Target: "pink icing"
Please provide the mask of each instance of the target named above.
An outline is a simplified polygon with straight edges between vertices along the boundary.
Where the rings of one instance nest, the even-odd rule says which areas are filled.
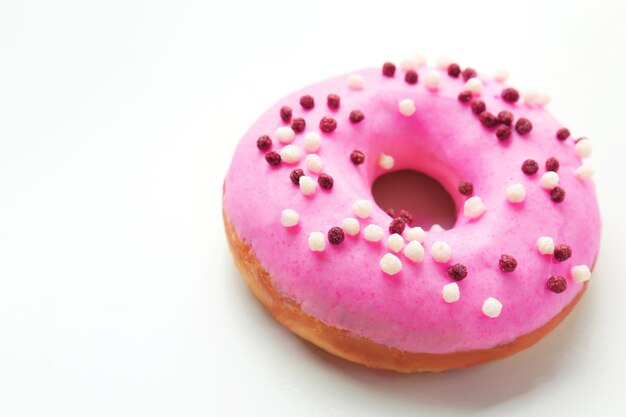
[[[306,87],[275,103],[246,133],[239,144],[225,181],[224,209],[239,237],[249,244],[279,290],[299,303],[304,311],[330,325],[362,335],[378,343],[413,352],[442,353],[495,347],[542,326],[568,304],[583,287],[572,279],[568,270],[578,264],[593,265],[599,247],[600,221],[593,182],[576,178],[573,171],[582,164],[575,154],[573,138],[561,142],[554,137],[561,124],[543,108],[504,102],[499,96],[505,85],[479,75],[484,85],[481,97],[493,115],[505,109],[533,121],[533,130],[523,137],[514,132],[506,144],[497,141],[494,130],[483,127],[467,105],[456,100],[464,81],[449,77],[444,70],[439,91],[428,91],[423,84],[425,69],[419,70],[419,83],[411,86],[404,81],[404,71],[397,70],[394,78],[383,77],[380,69],[366,69],[359,72],[366,80],[363,90],[350,90],[344,75]],[[375,163],[381,151],[395,158],[394,170],[410,168],[423,172],[439,180],[455,199],[459,213],[454,229],[428,233],[424,245],[426,253],[423,263],[413,263],[400,253],[403,269],[395,276],[386,275],[379,266],[379,260],[388,250],[385,245],[390,217],[376,206],[371,218],[361,220],[361,234],[355,237],[347,236],[340,246],[327,244],[325,252],[311,252],[306,239],[311,231],[326,232],[347,217],[356,217],[351,208],[355,199],[372,199],[371,184],[384,171]],[[306,131],[297,135],[293,143],[303,150],[303,158],[297,163],[269,167],[255,143],[258,137],[267,133],[273,140],[272,150],[278,151],[283,146],[275,137],[275,129],[285,125],[278,114],[282,105],[291,106],[294,116],[306,119]],[[290,171],[298,166],[315,179],[317,175],[305,170],[303,142],[307,132],[318,131],[323,139],[318,153],[325,163],[324,171],[334,177],[334,187],[329,191],[318,188],[314,196],[305,197],[289,178]],[[567,192],[564,203],[556,204],[539,184],[546,159],[553,156],[560,161],[560,184]],[[465,198],[456,189],[460,179],[471,181],[487,209],[482,217],[471,221],[462,215]],[[454,281],[446,274],[447,265],[459,262],[467,267],[468,277],[459,282],[461,300],[448,304],[441,297],[442,286]],[[539,236],[551,236],[556,243],[569,243],[574,253],[565,263],[538,252],[536,242]],[[436,263],[427,252],[434,241],[446,241],[453,249],[449,264]],[[505,188],[514,183],[524,184],[527,199],[519,205],[506,202]],[[367,242],[362,236],[363,227],[372,222],[385,229],[385,236],[380,243]],[[490,318],[481,313],[482,303],[493,296],[504,304],[499,318]],[[294,228],[281,227],[280,212],[289,207],[300,214],[300,224]],[[552,275],[566,276],[568,288],[559,295],[547,290],[546,281]],[[514,272],[503,273],[497,265],[502,254],[512,254],[519,264]],[[415,102],[417,112],[408,118],[399,114],[398,102],[407,97]],[[334,133],[319,132],[318,121],[329,114],[339,123]],[[537,161],[541,169],[533,176],[525,176],[519,167],[528,157]],[[367,157],[364,164],[356,166],[348,158],[353,149],[361,149]],[[331,93],[341,96],[341,108],[333,111],[326,106],[326,96]],[[302,110],[298,99],[307,93],[315,99],[314,109]],[[358,109],[366,116],[358,125],[349,122],[350,111]]]

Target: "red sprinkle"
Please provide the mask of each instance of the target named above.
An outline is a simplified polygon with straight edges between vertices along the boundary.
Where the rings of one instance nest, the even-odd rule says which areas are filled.
[[[538,163],[532,159],[528,159],[523,162],[523,163],[521,168],[524,174],[528,175],[532,175],[534,174],[538,171],[539,167]]]
[[[389,232],[393,234],[393,233],[402,234],[405,228],[406,224],[402,218],[398,217],[392,220],[389,226]]]
[[[482,113],[482,112],[486,110],[486,106],[483,100],[476,100],[471,102],[471,109],[474,114],[478,115]]]
[[[291,122],[291,128],[295,131],[293,132],[299,133],[305,130],[306,126],[306,121],[302,118],[293,118]]]
[[[416,71],[412,70],[407,70],[406,74],[405,75],[405,82],[409,84],[416,84],[418,81],[418,74]]]
[[[449,276],[455,280],[456,281],[460,281],[467,277],[467,268],[463,265],[458,263],[456,264],[450,265],[447,270]]]
[[[471,68],[467,68],[463,70],[462,75],[464,80],[466,81],[477,76],[477,72],[473,69]]]
[[[463,195],[468,196],[472,194],[473,194],[473,184],[467,181],[460,181],[458,187],[458,191]]]
[[[390,207],[384,210],[386,214],[388,214],[390,217],[395,218],[395,210],[392,208]]]
[[[562,187],[558,186],[557,186],[550,191],[550,197],[552,201],[556,203],[560,203],[564,201],[566,195],[565,191]]]
[[[492,128],[496,126],[498,122],[496,116],[491,113],[492,112],[486,111],[484,111],[479,114],[479,119],[480,121],[485,127]]]
[[[461,70],[459,65],[455,63],[451,63],[448,67],[447,71],[449,76],[453,77],[454,78],[458,78],[460,74]]]
[[[340,98],[338,95],[334,94],[329,94],[327,97],[327,106],[331,109],[335,110],[339,108],[340,106]]]
[[[525,135],[531,131],[533,127],[532,123],[528,119],[524,118],[519,118],[516,123],[515,126],[516,131],[521,135]]]
[[[502,254],[499,261],[499,266],[502,272],[512,272],[516,269],[517,265],[517,263],[516,259],[512,256],[507,254]]]
[[[560,244],[555,247],[554,253],[554,257],[555,257],[557,261],[562,262],[570,258],[572,254],[572,251],[569,245],[564,244]]]
[[[511,126],[514,119],[514,116],[510,111],[504,110],[498,113],[498,119],[499,123],[509,126]]]
[[[399,215],[398,217],[402,219],[407,225],[411,225],[413,222],[413,216],[406,210],[400,210]]]
[[[294,169],[290,174],[290,178],[293,183],[297,185],[299,185],[299,183],[300,177],[304,176],[304,172],[302,169],[296,168],[298,169]]]
[[[473,95],[471,91],[467,90],[463,90],[465,91],[461,91],[458,96],[458,100],[464,103],[470,102],[472,98]]]
[[[281,162],[281,156],[277,152],[271,151],[267,153],[266,152],[265,157],[266,161],[272,166],[276,166],[280,164]]]
[[[563,141],[567,139],[570,135],[570,131],[566,128],[561,128],[557,131],[556,136],[556,138],[561,141]]]
[[[566,279],[562,276],[552,276],[548,278],[547,283],[547,288],[551,291],[558,294],[563,292],[567,288],[567,284]]]
[[[365,117],[364,113],[362,111],[358,110],[353,110],[350,114],[349,118],[352,123],[358,123],[362,121]]]
[[[326,116],[321,119],[319,124],[320,130],[327,133],[331,132],[335,130],[337,126],[337,123],[335,119],[329,116]]]
[[[557,172],[560,166],[559,160],[553,157],[549,157],[546,161],[545,165],[546,171],[552,171]]]
[[[313,108],[314,106],[314,100],[312,96],[308,95],[305,95],[300,98],[300,104],[303,108],[308,110]]]
[[[281,119],[285,122],[289,122],[291,120],[292,114],[292,110],[291,108],[287,106],[283,106],[280,110],[280,115]]]
[[[395,74],[396,68],[395,64],[394,64],[390,62],[385,62],[383,65],[382,70],[382,74],[387,77],[393,77]]]
[[[495,133],[498,140],[503,141],[507,140],[511,135],[513,129],[509,126],[503,124],[499,126],[498,126]]]
[[[330,175],[323,173],[319,175],[318,180],[318,184],[319,184],[321,188],[328,190],[332,189],[334,182],[333,178]]]
[[[362,164],[365,160],[365,156],[363,152],[359,150],[353,150],[350,155],[350,158],[353,164],[358,165]]]
[[[267,150],[272,146],[272,142],[268,135],[261,135],[257,140],[257,148],[262,151],[266,151]]]
[[[501,91],[501,96],[504,100],[505,101],[510,103],[514,103],[518,101],[520,96],[518,91],[516,89],[512,88],[506,88]]]
[[[331,244],[336,245],[337,245],[343,242],[345,238],[344,230],[340,227],[332,227],[328,232],[328,240]]]

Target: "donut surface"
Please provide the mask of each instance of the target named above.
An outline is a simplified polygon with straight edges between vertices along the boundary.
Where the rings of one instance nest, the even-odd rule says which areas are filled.
[[[452,361],[435,366],[398,367],[381,360],[368,360],[368,350],[352,354],[296,329],[278,310],[280,302],[319,323],[318,328],[336,331],[401,354],[449,358],[465,352],[487,352],[515,345],[509,354],[535,342],[561,320],[583,293],[599,248],[600,220],[591,171],[580,159],[590,153],[589,139],[576,141],[540,103],[523,104],[518,92],[499,81],[457,68],[404,70],[387,64],[382,68],[373,68],[323,81],[291,94],[268,109],[240,140],[224,183],[223,210],[229,238],[236,260],[244,245],[249,254],[239,256],[238,264],[244,275],[265,276],[263,290],[247,279],[256,295],[280,321],[296,333],[338,355],[370,366],[399,370],[438,370],[469,365],[507,355],[484,355],[481,360]],[[458,213],[456,224],[449,230],[423,231],[405,224],[407,218],[392,218],[374,203],[370,186],[384,172],[409,168],[436,178],[454,197]]]

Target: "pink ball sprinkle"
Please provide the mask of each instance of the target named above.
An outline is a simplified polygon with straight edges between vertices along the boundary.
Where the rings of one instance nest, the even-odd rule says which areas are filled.
[[[473,184],[467,181],[460,181],[458,186],[458,190],[462,195],[467,196],[472,195],[473,193]]]
[[[517,263],[516,259],[512,256],[507,254],[502,254],[499,261],[499,266],[502,271],[505,272],[512,272],[516,269],[517,265]]]
[[[486,110],[486,106],[483,100],[476,100],[471,102],[471,109],[474,114],[478,115],[482,113],[482,112]]]
[[[486,127],[491,128],[495,127],[497,124],[497,119],[495,115],[488,111],[484,111],[479,114],[479,119],[482,124]]]
[[[548,278],[547,282],[547,286],[549,290],[553,292],[558,294],[561,293],[566,290],[567,286],[567,284],[566,279],[562,276],[552,276]]]
[[[277,152],[271,151],[265,154],[265,158],[269,165],[274,166],[278,166],[281,162],[281,156]]]
[[[496,129],[495,133],[498,140],[503,141],[507,140],[511,135],[512,131],[512,129],[510,126],[502,124],[502,125],[498,126]]]
[[[335,119],[329,116],[324,116],[320,121],[319,126],[320,130],[326,133],[329,133],[335,130],[337,126],[337,123]]]
[[[514,103],[518,101],[520,96],[518,91],[516,89],[512,88],[506,88],[502,90],[501,95],[504,101],[511,103]]]
[[[550,197],[553,202],[557,203],[561,203],[564,201],[566,193],[564,189],[559,186],[554,187],[550,192]]]
[[[451,63],[448,67],[447,71],[448,75],[454,78],[458,78],[461,72],[460,66],[459,65],[455,63]]]
[[[413,217],[411,213],[406,210],[400,210],[398,217],[402,219],[407,225],[411,225],[413,222]]]
[[[385,62],[383,65],[382,70],[382,74],[387,77],[392,77],[395,75],[396,67],[393,63],[389,62]]]
[[[525,135],[529,133],[532,130],[533,126],[530,120],[529,120],[525,118],[519,118],[515,125],[515,128],[517,132],[521,135]]]
[[[318,183],[320,187],[324,189],[329,190],[333,188],[334,182],[333,178],[330,175],[323,173],[318,177]]]
[[[383,211],[388,215],[393,218],[395,218],[395,210],[391,207],[388,208]]]
[[[566,128],[561,128],[557,131],[556,135],[557,139],[561,141],[563,141],[567,139],[570,135],[570,131]]]
[[[297,185],[299,185],[299,183],[300,177],[304,176],[304,172],[302,169],[298,168],[296,169],[294,169],[290,174],[290,178],[293,183]]]
[[[291,108],[287,106],[283,106],[280,110],[280,115],[281,119],[285,122],[289,122],[291,120],[292,114],[292,110]]]
[[[405,228],[406,224],[402,218],[398,217],[392,220],[389,226],[389,232],[393,234],[393,233],[402,234]]]
[[[463,264],[457,263],[456,264],[450,265],[447,270],[449,276],[456,281],[460,281],[467,277],[468,274],[467,269]]]
[[[528,159],[523,162],[523,163],[521,168],[524,174],[529,175],[533,175],[538,171],[539,167],[538,163],[532,159]]]
[[[551,157],[546,160],[545,167],[546,171],[552,171],[557,172],[560,166],[559,160],[554,157]]]
[[[351,122],[356,124],[357,123],[361,122],[365,117],[364,113],[362,111],[358,110],[353,110],[350,114],[349,118]]]
[[[306,127],[306,123],[304,119],[302,118],[293,118],[291,122],[291,128],[292,128],[294,132],[299,133],[304,131]]]
[[[509,126],[511,126],[514,119],[514,115],[509,111],[505,110],[498,112],[498,119],[499,123]]]
[[[458,96],[458,100],[464,103],[470,102],[472,100],[473,94],[471,91],[465,90],[463,91],[461,91]]]
[[[466,81],[477,76],[477,72],[473,69],[468,67],[469,68],[465,68],[462,73],[463,79]]]
[[[332,227],[329,231],[327,236],[330,243],[334,245],[338,245],[344,241],[345,237],[344,230],[340,227]]]
[[[363,152],[359,150],[353,150],[350,155],[350,158],[353,164],[358,165],[362,164],[365,160],[365,156]]]
[[[327,105],[330,109],[337,110],[340,106],[340,96],[339,96],[335,94],[329,94],[327,97]]]
[[[268,150],[272,145],[272,142],[268,135],[261,135],[257,140],[257,146],[259,150],[264,151]]]
[[[405,82],[412,85],[417,83],[418,81],[418,74],[416,71],[412,70],[408,70],[405,75]]]
[[[565,244],[560,244],[555,247],[554,254],[554,256],[557,261],[562,262],[570,258],[572,254],[572,251],[570,246]]]
[[[300,98],[300,104],[304,109],[309,110],[313,108],[314,106],[314,98],[309,95],[305,95]]]

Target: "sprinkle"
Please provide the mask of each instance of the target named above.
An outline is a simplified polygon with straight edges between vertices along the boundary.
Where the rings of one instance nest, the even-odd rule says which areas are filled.
[[[482,307],[482,311],[487,317],[491,318],[495,318],[499,316],[501,312],[502,308],[502,303],[495,298],[489,296],[484,302]]]
[[[358,110],[354,110],[350,113],[349,118],[349,119],[352,123],[356,123],[354,124],[361,122],[365,117],[364,113],[362,111]]]
[[[320,135],[316,132],[310,132],[306,134],[304,144],[304,149],[308,152],[315,152],[320,149],[321,143],[321,139]]]
[[[364,77],[359,74],[350,74],[347,79],[347,83],[349,88],[355,90],[362,90],[364,87],[365,81]]]
[[[411,213],[406,210],[400,210],[398,217],[400,218],[408,225],[412,224],[413,220],[413,215],[412,217]]]
[[[327,105],[330,109],[335,110],[337,110],[340,106],[340,96],[339,96],[335,94],[329,94],[327,97]]]
[[[585,138],[581,138],[583,139],[578,140],[575,145],[575,154],[582,158],[586,158],[590,156],[592,152],[592,146],[591,141]]]
[[[477,72],[473,69],[468,67],[463,70],[462,75],[463,79],[466,81],[477,76]]]
[[[301,176],[299,180],[299,186],[302,193],[307,196],[315,194],[316,190],[316,183],[311,177],[307,176]]]
[[[271,151],[265,154],[265,158],[268,164],[272,166],[276,166],[280,164],[281,162],[281,155],[273,151]]]
[[[561,187],[557,186],[551,190],[550,193],[550,197],[552,201],[556,203],[560,203],[564,201],[566,193],[564,189]]]
[[[316,154],[310,154],[305,157],[305,164],[308,170],[309,170],[315,173],[319,173],[323,170],[324,166],[324,164],[321,158]]]
[[[362,164],[365,160],[365,156],[363,152],[359,150],[353,150],[350,155],[350,160],[351,160],[353,164],[358,165]]]
[[[292,142],[295,136],[295,133],[293,129],[289,127],[284,126],[278,128],[275,133],[276,136],[281,143],[288,143]]]
[[[389,232],[392,233],[401,234],[404,230],[406,226],[406,224],[403,219],[399,218],[394,218],[391,222],[389,226]]]
[[[560,166],[558,159],[554,158],[555,157],[551,157],[546,160],[545,167],[546,171],[552,171],[557,172]]]
[[[434,224],[430,227],[429,232],[441,232],[446,231],[438,224]]]
[[[386,274],[390,275],[394,275],[402,270],[402,264],[399,258],[393,254],[387,253],[381,259],[379,264],[381,268]]]
[[[495,133],[498,140],[503,141],[507,140],[511,135],[512,131],[511,127],[503,124],[497,127]]]
[[[509,103],[514,103],[518,101],[520,96],[519,92],[515,89],[510,87],[502,90],[501,95],[504,101],[508,102]]]
[[[316,252],[321,252],[325,250],[326,244],[325,239],[323,233],[319,232],[311,232],[308,238],[308,242],[310,250]]]
[[[419,53],[415,53],[414,56],[414,57],[417,67],[421,67],[425,65],[426,63],[426,58],[423,54]]]
[[[360,229],[360,225],[357,219],[353,218],[345,218],[342,222],[342,227],[346,234],[350,235],[351,236],[355,236],[359,233]]]
[[[258,138],[256,143],[259,150],[264,151],[268,150],[272,145],[272,142],[268,135],[263,135]]]
[[[478,95],[482,92],[483,86],[483,84],[481,80],[477,78],[471,78],[465,82],[465,88],[467,91],[471,91],[474,95]]]
[[[458,100],[464,103],[470,102],[473,96],[472,92],[470,91],[464,90],[460,92],[458,96]]]
[[[554,254],[554,256],[557,261],[562,262],[570,258],[572,254],[572,251],[570,246],[565,244],[560,244],[555,247]]]
[[[524,92],[523,97],[525,104],[529,105],[533,105],[537,103],[539,98],[539,94],[537,91],[533,90],[528,90]]]
[[[408,70],[405,75],[405,82],[411,85],[413,85],[417,83],[419,78],[418,73],[414,70]]]
[[[502,254],[499,260],[499,267],[501,271],[506,272],[512,272],[516,269],[517,265],[517,263],[516,259],[512,256],[507,254]]]
[[[567,139],[570,135],[570,131],[566,128],[561,128],[557,131],[556,136],[556,138],[561,141],[563,141]]]
[[[337,245],[343,242],[345,237],[343,229],[340,227],[332,227],[328,232],[327,237],[329,242],[334,245]]]
[[[292,110],[291,108],[287,106],[283,106],[280,110],[280,115],[281,119],[285,122],[289,122],[291,120],[292,114]]]
[[[460,299],[460,292],[458,284],[455,282],[447,284],[442,287],[442,296],[445,302],[450,303],[454,303]]]
[[[413,241],[424,242],[424,241],[426,237],[426,233],[422,228],[418,226],[419,227],[414,227],[406,229],[404,235],[407,241]]]
[[[441,79],[441,74],[439,71],[435,70],[430,70],[426,73],[425,77],[425,81],[424,83],[427,89],[432,90],[436,90],[439,86]]]
[[[430,253],[434,260],[440,263],[445,263],[449,261],[451,257],[451,248],[447,243],[439,241],[433,243],[430,249]]]
[[[519,118],[516,123],[515,126],[516,131],[521,135],[525,135],[531,131],[533,127],[532,123],[528,119],[524,118]]]
[[[584,164],[580,166],[574,171],[576,177],[581,180],[585,180],[593,176],[594,172],[593,168],[588,165]]]
[[[382,168],[388,170],[394,167],[395,161],[393,157],[389,155],[382,153],[379,156],[378,161],[378,165]]]
[[[382,70],[382,74],[387,77],[393,77],[395,74],[396,68],[395,64],[394,64],[390,62],[385,62],[383,65]]]
[[[460,281],[467,277],[468,271],[467,273],[467,268],[463,265],[459,263],[455,263],[457,264],[450,265],[447,270],[449,276],[455,280],[456,281]]]
[[[409,116],[413,115],[415,113],[416,109],[415,103],[410,99],[402,99],[398,104],[398,108],[401,114],[408,117]]]
[[[567,287],[567,283],[564,277],[562,276],[552,276],[548,278],[547,283],[547,288],[551,291],[558,294],[564,292]]]
[[[354,202],[352,206],[353,211],[358,217],[362,218],[366,218],[370,216],[373,212],[373,205],[372,201],[363,199],[359,199]]]
[[[540,93],[539,93],[537,98],[535,102],[541,106],[544,106],[548,104],[551,100],[551,96],[548,93],[542,92]]]
[[[448,66],[447,71],[448,75],[454,78],[458,78],[460,74],[461,70],[459,65],[455,63],[452,63]]]
[[[521,168],[523,173],[527,175],[531,175],[535,174],[538,170],[539,167],[537,162],[531,159],[526,159],[523,163]]]
[[[321,130],[326,133],[329,133],[335,130],[337,126],[337,123],[335,119],[329,116],[324,116],[320,121],[319,126],[320,130]]]
[[[296,169],[294,169],[290,174],[290,178],[293,183],[297,185],[299,185],[299,181],[302,176],[304,175],[304,171],[302,169],[298,168]]]
[[[436,66],[441,69],[446,69],[451,65],[452,61],[449,57],[441,56],[436,59]]]
[[[509,111],[505,110],[499,112],[497,117],[499,122],[500,123],[509,126],[511,126],[514,119],[514,115]]]
[[[404,240],[402,236],[400,234],[394,233],[387,239],[387,247],[392,251],[396,253],[400,252],[402,249],[404,245]]]
[[[314,98],[309,95],[305,95],[300,98],[300,104],[304,109],[309,110],[313,108],[315,103],[314,102]]]
[[[301,157],[301,152],[299,148],[294,145],[290,144],[283,147],[280,151],[280,155],[282,160],[287,163],[294,163],[298,161]]]
[[[524,186],[520,183],[516,183],[511,185],[506,188],[506,198],[508,202],[515,203],[519,203],[524,201],[526,195]]]
[[[497,119],[495,115],[488,111],[484,111],[479,114],[479,119],[482,124],[486,127],[491,128],[496,126],[497,124]]]
[[[372,242],[377,242],[381,240],[383,236],[383,230],[380,226],[373,224],[368,224],[364,229],[364,236],[365,240]]]
[[[425,251],[423,247],[420,242],[416,240],[411,240],[404,249],[403,253],[405,257],[414,262],[422,262],[425,254]]]
[[[291,227],[295,226],[299,223],[299,219],[300,217],[298,213],[292,209],[285,209],[281,211],[281,224],[285,227]]]
[[[334,182],[333,178],[330,175],[323,173],[319,175],[318,179],[318,183],[320,187],[324,189],[329,190],[333,188]]]
[[[459,193],[466,196],[473,194],[473,184],[467,181],[461,181],[459,182],[458,189]]]
[[[476,100],[471,102],[471,109],[474,114],[478,115],[485,111],[486,107],[486,106],[483,100]]]
[[[509,72],[507,70],[499,68],[501,69],[495,69],[493,76],[495,80],[499,82],[503,82],[507,80],[509,76]]]
[[[545,189],[550,190],[551,190],[558,185],[559,181],[559,176],[556,172],[552,171],[549,171],[542,175],[540,179],[540,186]]]
[[[577,265],[572,267],[570,271],[571,275],[575,282],[580,283],[587,281],[591,278],[591,273],[590,268],[586,265]]]
[[[302,118],[293,118],[291,122],[291,128],[292,128],[294,132],[299,133],[303,132],[305,130],[306,126],[306,121]]]
[[[479,217],[487,210],[483,203],[480,197],[474,196],[466,200],[464,204],[464,215],[470,219],[474,219]]]
[[[543,236],[537,239],[537,247],[539,251],[542,255],[551,255],[554,253],[555,249],[555,245],[553,240],[551,237]]]
[[[391,207],[388,208],[383,211],[388,215],[393,218],[395,218],[395,210]]]
[[[417,68],[418,66],[418,59],[415,57],[408,57],[400,61],[400,68],[405,71],[409,70],[413,70]]]

